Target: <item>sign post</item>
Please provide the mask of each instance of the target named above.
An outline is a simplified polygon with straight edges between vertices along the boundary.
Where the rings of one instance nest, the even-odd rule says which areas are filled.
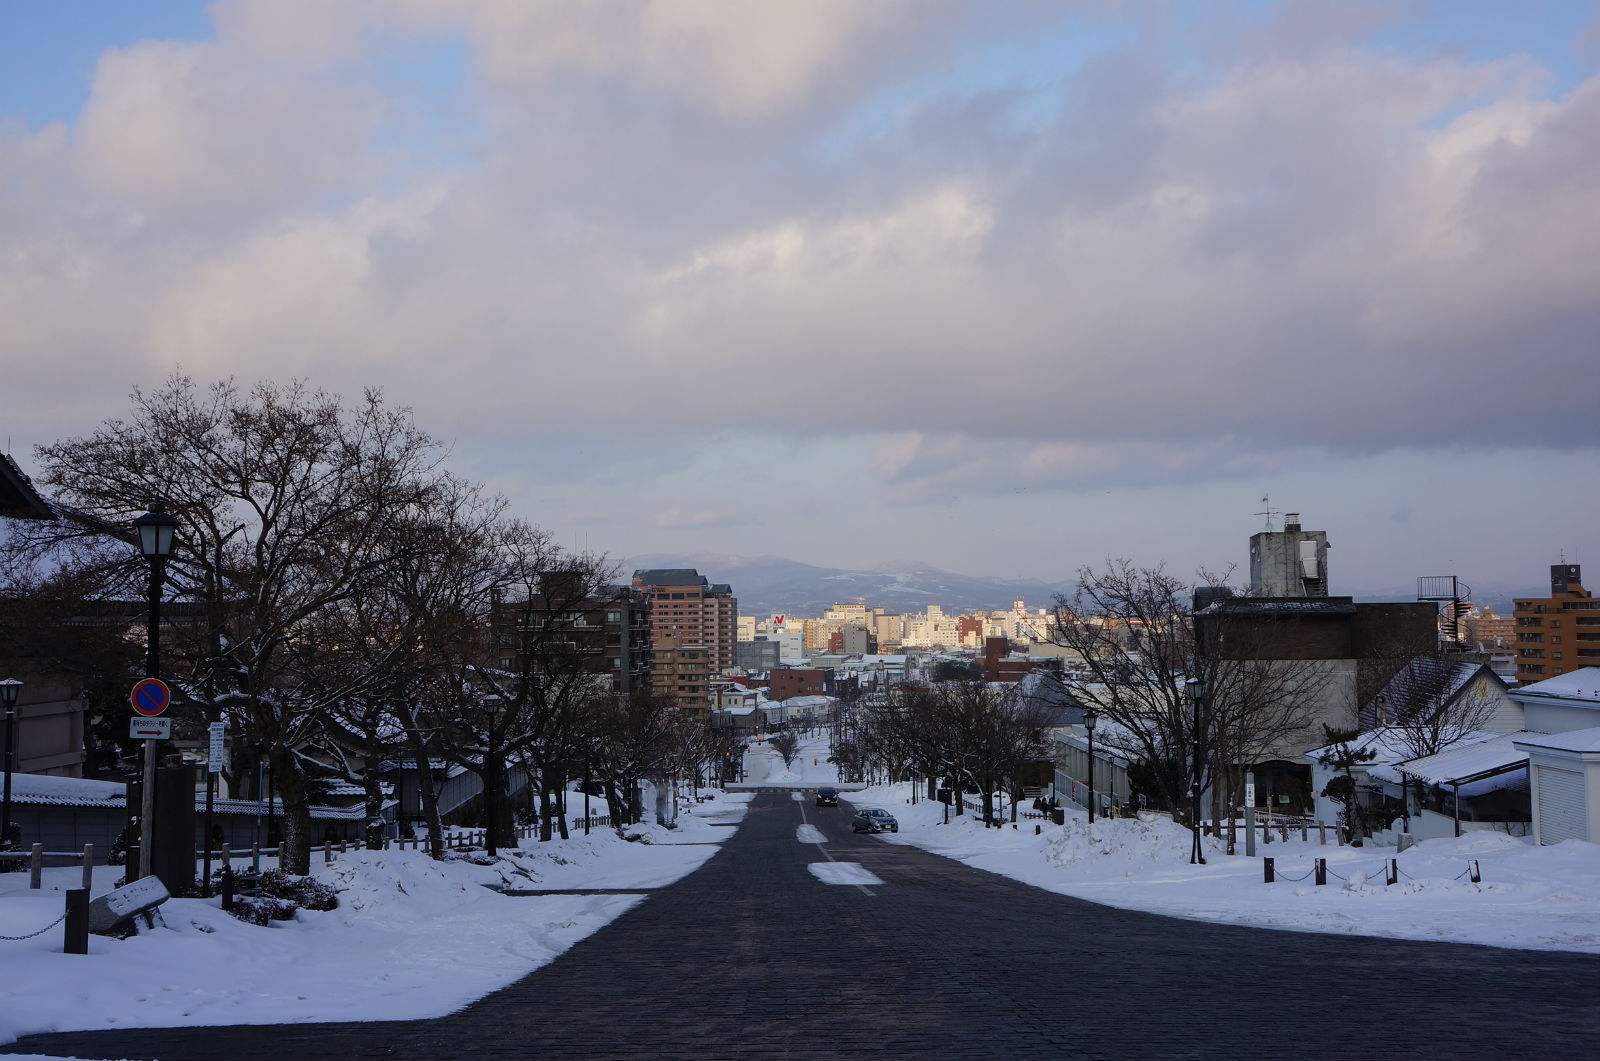
[[[1253,771],[1246,774],[1245,797],[1245,813],[1246,857],[1254,857],[1256,853],[1254,828],[1255,824],[1255,781]]]
[[[170,719],[160,718],[171,703],[170,688],[158,678],[148,677],[135,683],[130,692],[130,703],[136,716],[131,720],[130,737],[146,739],[144,760],[140,822],[140,856],[139,877],[150,876],[152,863],[153,823],[155,798],[156,742],[170,737]]]
[[[221,772],[223,766],[225,722],[215,721],[208,725],[209,742],[206,781],[206,798],[203,830],[205,838],[204,845],[204,863],[202,883],[202,895],[206,898],[211,897],[211,858],[213,839],[213,808],[217,774]]]

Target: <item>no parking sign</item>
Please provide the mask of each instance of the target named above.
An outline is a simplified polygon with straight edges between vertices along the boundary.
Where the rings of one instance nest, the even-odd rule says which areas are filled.
[[[161,716],[171,704],[171,695],[169,687],[159,678],[147,677],[135,683],[130,692],[130,703],[135,713],[147,717]]]

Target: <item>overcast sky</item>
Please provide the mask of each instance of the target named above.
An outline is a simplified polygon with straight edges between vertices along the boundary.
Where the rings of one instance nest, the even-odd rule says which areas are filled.
[[[1448,571],[1484,585],[1539,587],[1559,553],[1600,566],[1600,9],[1590,2],[944,4],[933,0],[545,3],[522,0],[242,0],[209,5],[9,0],[0,9],[0,430],[26,468],[33,444],[85,431],[177,365],[201,379],[299,376],[346,394],[376,384],[454,446],[460,469],[508,493],[523,513],[563,535],[621,555],[686,550],[776,554],[842,567],[913,558],[967,573],[1056,577],[1112,553],[1192,568],[1242,562],[1263,494],[1331,534],[1333,589],[1361,593]]]

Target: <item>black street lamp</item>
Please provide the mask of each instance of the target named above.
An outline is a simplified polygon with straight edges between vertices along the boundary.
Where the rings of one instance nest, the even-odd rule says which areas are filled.
[[[0,680],[0,706],[5,712],[4,786],[3,791],[3,809],[0,813],[0,851],[11,848],[11,817],[12,775],[14,768],[16,706],[24,683],[15,679]]]
[[[1200,820],[1201,790],[1200,782],[1203,766],[1203,751],[1201,737],[1201,716],[1205,692],[1203,681],[1198,678],[1188,678],[1185,683],[1192,707],[1191,741],[1192,747],[1191,815],[1192,838],[1191,864],[1206,864],[1201,841]]]
[[[1083,720],[1087,734],[1088,745],[1087,762],[1088,806],[1088,822],[1092,825],[1095,819],[1094,762],[1094,732],[1098,719],[1097,712],[1090,708],[1084,713]]]
[[[150,563],[148,599],[146,677],[160,678],[160,611],[166,561],[173,548],[177,520],[157,505],[133,521],[140,550]],[[152,864],[153,826],[155,794],[156,740],[146,738],[141,799],[141,829],[139,867],[140,878],[150,875]]]

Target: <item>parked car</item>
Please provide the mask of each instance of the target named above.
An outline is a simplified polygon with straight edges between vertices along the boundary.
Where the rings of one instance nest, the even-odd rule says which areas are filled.
[[[857,811],[852,821],[852,831],[859,833],[877,833],[883,831],[898,832],[898,822],[888,811],[878,808],[868,808]]]
[[[839,794],[836,789],[829,787],[821,787],[816,790],[815,797],[815,806],[820,807],[833,807],[839,804]]]

